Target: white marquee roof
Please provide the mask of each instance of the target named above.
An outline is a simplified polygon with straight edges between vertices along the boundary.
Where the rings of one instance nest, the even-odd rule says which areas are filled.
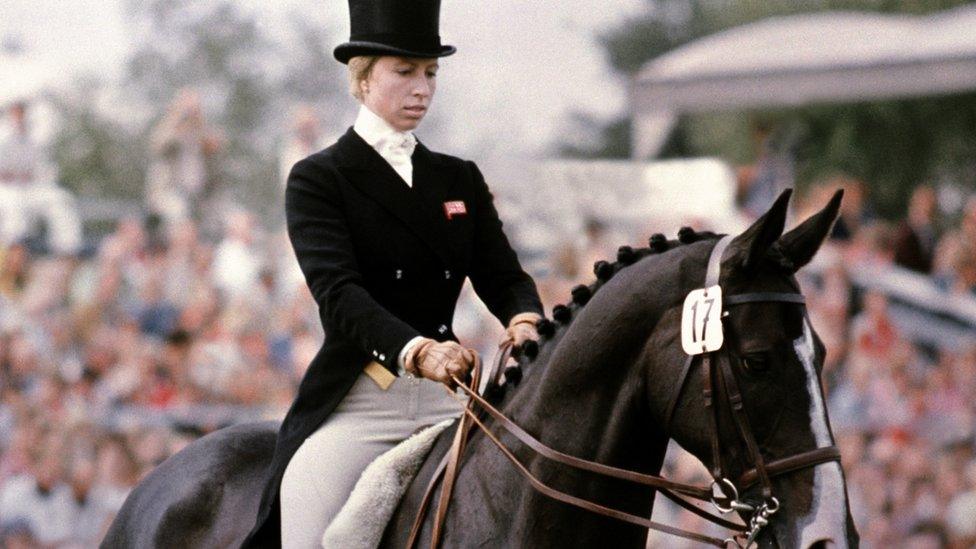
[[[928,16],[888,15],[860,12],[832,12],[776,17],[730,29],[689,43],[647,63],[636,75],[632,92],[635,118],[635,156],[645,156],[655,150],[655,133],[660,134],[677,113],[768,106],[799,105],[817,102],[849,102],[883,98],[922,96],[976,89],[976,6],[966,6]]]
[[[688,80],[711,76],[782,71],[823,70],[840,66],[878,66],[923,60],[976,56],[976,6],[968,6],[926,17],[855,12],[832,12],[772,18],[735,28],[697,40],[649,62],[639,73],[638,81],[643,82]]]

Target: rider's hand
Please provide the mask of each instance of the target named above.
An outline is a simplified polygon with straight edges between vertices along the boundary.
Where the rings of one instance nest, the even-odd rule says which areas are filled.
[[[515,315],[511,320],[506,330],[507,340],[512,342],[514,346],[518,347],[528,340],[539,341],[539,335],[536,328],[536,322],[542,318],[539,314],[529,312]]]
[[[462,346],[454,341],[438,342],[432,339],[425,339],[414,345],[405,361],[405,369],[413,375],[429,379],[443,383],[452,388],[455,386],[451,376],[464,380],[475,361],[475,352]]]

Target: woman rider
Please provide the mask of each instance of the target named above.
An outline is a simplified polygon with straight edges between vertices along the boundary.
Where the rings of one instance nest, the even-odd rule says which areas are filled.
[[[459,346],[451,328],[455,305],[466,277],[516,345],[537,337],[534,324],[543,311],[534,282],[522,269],[504,233],[485,181],[474,163],[429,150],[410,133],[424,118],[436,90],[437,59],[454,53],[456,48],[439,43],[439,0],[350,0],[351,39],[334,50],[335,59],[349,65],[352,94],[362,103],[355,124],[335,144],[294,164],[286,188],[286,215],[289,236],[302,271],[319,308],[327,339],[302,379],[297,396],[281,426],[257,521],[244,546],[318,547],[325,528],[344,503],[362,470],[376,457],[422,427],[460,414],[460,408],[444,388],[452,375],[463,377],[474,362],[474,352]]]

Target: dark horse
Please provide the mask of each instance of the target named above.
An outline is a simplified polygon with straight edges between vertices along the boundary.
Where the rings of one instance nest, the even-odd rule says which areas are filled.
[[[705,405],[706,375],[685,375],[686,358],[680,340],[684,297],[705,284],[707,264],[719,237],[683,229],[676,242],[655,234],[647,249],[621,248],[615,263],[597,262],[595,283],[574,289],[572,303],[554,308],[553,320],[540,323],[542,341],[537,353],[522,353],[519,363],[525,375],[516,388],[514,379],[493,395],[495,404],[508,417],[547,446],[576,457],[650,475],[659,474],[669,439],[673,439],[708,466],[734,481],[756,465],[753,453],[744,441],[736,415],[745,414],[758,453],[767,463],[834,445],[818,377],[825,350],[806,319],[802,305],[788,300],[755,300],[726,308],[721,321],[728,361],[723,367],[741,389],[741,408],[731,405],[736,399],[715,397],[712,410]],[[200,439],[162,464],[131,493],[103,543],[103,547],[212,546],[238,545],[254,523],[262,484],[262,468],[270,461],[275,433],[274,425],[256,424],[229,428]],[[535,490],[481,431],[475,430],[468,444],[444,525],[443,547],[644,547],[646,532],[642,527],[592,513],[550,498]],[[721,257],[719,282],[724,295],[799,296],[794,273],[814,256],[837,218],[840,192],[824,209],[784,235],[788,191],[757,222],[732,240]],[[759,547],[856,547],[859,539],[851,518],[843,474],[838,461],[827,461],[775,475],[768,486],[781,505],[758,536]],[[539,480],[559,490],[633,515],[650,516],[655,494],[652,488],[573,469],[544,459],[506,432],[498,436]],[[384,534],[383,547],[403,547],[429,479],[450,444],[450,433],[440,439],[406,494]],[[741,487],[740,501],[759,505],[766,496],[758,485]],[[420,539],[425,547],[430,539],[433,512],[428,513]],[[689,364],[693,374],[704,366],[698,361]]]

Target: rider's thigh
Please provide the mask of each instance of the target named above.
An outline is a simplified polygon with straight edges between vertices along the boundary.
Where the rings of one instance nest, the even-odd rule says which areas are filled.
[[[441,383],[425,379],[419,380],[418,395],[418,407],[416,417],[419,426],[435,424],[447,419],[453,419],[461,414],[463,406],[467,401],[467,396],[459,391],[455,392],[456,400],[448,391],[447,387]]]
[[[409,436],[417,426],[417,422],[407,413],[413,406],[418,387],[404,378],[399,378],[385,391],[379,388],[372,379],[363,374],[326,422],[305,441],[291,459],[285,471],[280,490],[282,544],[285,549],[311,547],[320,547],[322,534],[346,501],[361,473],[371,461]]]

